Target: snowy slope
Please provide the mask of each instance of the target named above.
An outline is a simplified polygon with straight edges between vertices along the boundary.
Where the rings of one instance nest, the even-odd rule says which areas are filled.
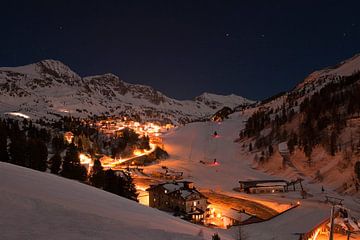
[[[320,80],[322,80],[326,82],[326,79],[330,80],[334,79],[338,76],[348,76],[354,73],[355,72],[360,71],[360,54],[356,54],[356,55],[334,66],[326,68],[325,69],[316,71],[311,74],[301,83],[297,86],[297,89],[301,88],[307,85],[316,83]]]
[[[131,240],[142,239],[203,239],[198,234],[202,228],[205,239],[210,239],[213,231],[184,221],[178,218],[169,215],[161,211],[143,206],[137,203],[86,185],[50,174],[44,173],[0,162],[0,213],[0,239],[38,239],[80,239],[84,240],[91,239],[127,239]],[[224,234],[221,239],[230,239]]]
[[[206,93],[193,100],[181,101],[170,98],[149,86],[126,83],[113,74],[106,74],[81,78],[67,66],[56,60],[45,60],[40,62],[20,67],[0,68],[0,112],[13,111],[19,111],[29,114],[33,117],[40,117],[47,112],[61,114],[69,114],[82,117],[93,115],[128,115],[147,120],[154,120],[171,121],[175,123],[185,123],[197,119],[211,116],[214,112],[226,106],[232,107],[249,104],[254,102],[235,95],[224,96]]]
[[[226,95],[219,95],[206,92],[195,98],[196,101],[201,102],[209,106],[214,109],[219,109],[225,106],[232,108],[234,108],[240,105],[246,104],[253,103],[253,100],[252,102],[245,98],[234,94]]]

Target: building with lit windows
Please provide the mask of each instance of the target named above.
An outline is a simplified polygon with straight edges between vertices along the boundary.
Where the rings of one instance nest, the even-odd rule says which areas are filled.
[[[156,185],[151,185],[147,190],[149,193],[149,206],[151,207],[160,209],[166,211],[171,211],[177,214],[185,216],[189,220],[196,222],[203,222],[205,213],[208,205],[207,198],[197,190],[192,182],[185,181],[181,181],[175,182],[168,182]]]

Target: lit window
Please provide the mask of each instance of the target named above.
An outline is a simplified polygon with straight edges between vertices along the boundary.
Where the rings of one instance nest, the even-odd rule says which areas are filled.
[[[169,191],[165,190],[165,192],[164,190],[165,194]]]
[[[195,200],[193,203],[193,206],[196,206],[197,204],[197,202]]]
[[[156,201],[155,197],[154,199],[154,203]]]

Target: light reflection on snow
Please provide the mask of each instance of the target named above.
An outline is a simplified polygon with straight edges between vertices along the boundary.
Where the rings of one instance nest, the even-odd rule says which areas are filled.
[[[21,117],[27,119],[31,118],[27,115],[19,112],[6,112],[8,113],[4,113],[12,116],[14,116]]]

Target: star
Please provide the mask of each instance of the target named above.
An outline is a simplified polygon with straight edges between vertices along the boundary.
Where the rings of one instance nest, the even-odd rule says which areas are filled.
[[[59,30],[62,30],[63,28],[63,26],[59,26]]]
[[[225,33],[225,36],[228,37],[231,35],[229,33]]]

